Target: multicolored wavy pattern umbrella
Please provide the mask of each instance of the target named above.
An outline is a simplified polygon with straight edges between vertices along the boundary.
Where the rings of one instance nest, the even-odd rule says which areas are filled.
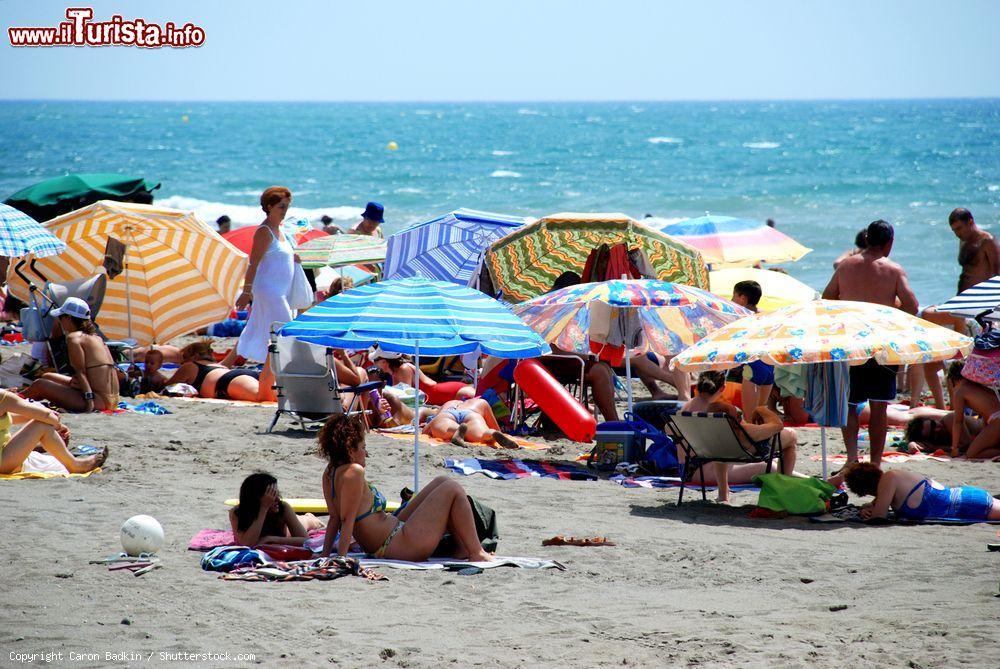
[[[387,242],[380,238],[364,235],[340,234],[325,236],[305,242],[297,246],[295,251],[300,257],[303,268],[337,267],[362,263],[380,263],[386,260]]]
[[[670,366],[687,371],[721,370],[759,359],[770,364],[779,365],[846,361],[858,365],[872,358],[884,365],[910,364],[946,360],[969,351],[972,345],[971,338],[890,307],[868,303],[848,301],[815,300],[807,303],[792,305],[767,314],[756,314],[723,327],[682,352],[673,359]]]
[[[639,346],[629,350],[630,355],[639,355],[649,351],[669,356],[674,355],[716,330],[749,314],[748,310],[699,288],[673,283],[651,280],[614,280],[567,287],[513,306],[512,311],[548,342],[566,351],[590,353],[591,305],[600,302],[612,307],[612,313],[623,313],[627,310],[635,310],[644,335]]]
[[[486,252],[485,259],[495,289],[502,291],[503,299],[513,303],[525,301],[549,291],[556,278],[566,271],[581,273],[590,252],[602,243],[612,244],[625,243],[631,248],[641,247],[647,255],[658,280],[708,288],[707,268],[698,251],[622,214],[587,214],[563,213],[542,218],[496,241]]]
[[[663,225],[660,229],[663,233],[680,240],[698,249],[706,262],[716,269],[729,266],[748,266],[760,262],[774,263],[796,261],[811,251],[783,233],[761,222],[725,216],[708,215]]]

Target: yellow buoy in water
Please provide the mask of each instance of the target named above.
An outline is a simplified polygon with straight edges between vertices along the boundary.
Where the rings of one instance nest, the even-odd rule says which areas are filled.
[[[387,145],[387,149],[391,151],[394,151],[398,149],[398,144],[394,141],[390,141]]]
[[[181,117],[181,121],[185,123],[189,122],[189,116],[187,115],[182,115]]]

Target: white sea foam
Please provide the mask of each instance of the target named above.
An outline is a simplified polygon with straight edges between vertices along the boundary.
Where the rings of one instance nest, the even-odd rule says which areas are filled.
[[[413,187],[402,187],[394,190],[395,193],[400,194],[418,194],[423,192],[421,189]]]
[[[521,108],[516,111],[520,115],[541,116],[542,112],[533,109],[527,108]]]
[[[509,156],[514,154],[514,152],[505,150],[493,150],[492,153],[493,156]]]
[[[637,219],[645,225],[658,229],[665,225],[687,220],[687,217],[670,217],[650,216],[652,217]]]
[[[263,219],[263,213],[258,204],[234,204],[208,201],[177,195],[164,198],[156,198],[155,204],[165,207],[191,211],[202,221],[213,223],[219,216],[228,215],[231,219],[233,228],[259,224]],[[303,219],[318,223],[322,215],[327,215],[339,223],[347,222],[353,223],[360,219],[363,207],[348,205],[306,209],[294,206],[289,209],[288,217],[294,219]],[[259,193],[254,192],[255,197],[259,197]]]
[[[523,175],[515,171],[501,170],[494,170],[490,175],[491,177],[500,178],[519,178]]]
[[[679,138],[671,137],[666,137],[659,136],[655,137],[646,138],[648,142],[654,144],[682,144],[684,140]]]
[[[990,192],[995,192],[1000,191],[1000,185],[996,184],[991,184],[987,186],[987,190]]]
[[[760,142],[744,142],[742,145],[743,147],[753,149],[773,149],[778,148],[782,145],[778,142],[762,141]]]

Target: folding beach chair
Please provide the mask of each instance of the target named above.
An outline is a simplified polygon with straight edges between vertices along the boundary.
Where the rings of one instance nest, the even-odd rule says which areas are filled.
[[[698,413],[682,411],[668,417],[667,423],[674,434],[675,441],[684,449],[685,457],[681,473],[681,486],[677,504],[681,504],[686,484],[703,465],[713,462],[743,463],[766,462],[770,474],[773,459],[777,457],[783,469],[783,458],[780,446],[780,431],[771,437],[762,441],[755,442],[735,419],[725,413]],[[707,499],[704,479],[702,476],[701,489],[703,500]]]
[[[313,345],[290,337],[279,337],[276,332],[283,324],[276,323],[271,327],[270,363],[274,372],[278,407],[267,431],[271,432],[282,414],[289,414],[303,431],[324,421],[331,415],[345,413],[356,416],[362,412],[353,411],[362,394],[384,386],[383,381],[374,381],[357,386],[341,387],[338,382],[335,362],[332,348]],[[341,399],[341,393],[352,393],[354,399],[345,412]]]

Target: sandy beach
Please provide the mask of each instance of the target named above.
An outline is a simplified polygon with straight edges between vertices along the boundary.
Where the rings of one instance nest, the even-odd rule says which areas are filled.
[[[275,583],[227,582],[199,568],[200,554],[187,550],[188,541],[200,528],[228,526],[223,499],[235,496],[243,476],[262,468],[275,474],[286,497],[319,497],[323,463],[315,457],[313,439],[291,430],[264,435],[271,409],[163,399],[173,415],[74,415],[66,418],[76,442],[111,446],[111,458],[102,473],[83,479],[0,481],[6,586],[1,597],[3,666],[18,665],[16,653],[64,652],[63,662],[77,666],[165,665],[179,653],[217,653],[197,666],[328,666],[363,667],[706,666],[994,667],[1000,664],[998,579],[1000,554],[987,552],[985,543],[998,540],[995,525],[867,527],[855,524],[822,525],[803,518],[760,520],[748,518],[756,492],[735,493],[732,507],[700,502],[696,493],[678,509],[675,490],[627,489],[608,481],[577,482],[536,479],[494,481],[479,475],[458,477],[470,492],[498,511],[501,535],[499,554],[553,558],[566,565],[566,571],[501,568],[474,576],[384,569],[385,583],[349,577],[329,582]],[[138,512],[156,516],[165,528],[164,568],[138,578],[87,562],[119,551],[119,524]],[[412,444],[375,434],[369,438],[369,476],[390,496],[412,481]],[[966,483],[1000,490],[1000,464],[925,461],[903,464],[949,484]],[[448,473],[442,466],[445,457],[500,457],[503,452],[449,446],[424,447],[419,458],[423,480]],[[616,547],[541,547],[541,540],[556,535],[608,535]],[[818,475],[819,431],[800,430],[800,471]],[[570,442],[556,442],[552,454],[523,452],[517,456],[567,459],[578,451]],[[832,453],[843,449],[838,433],[831,438]],[[69,662],[69,652],[94,655]]]

